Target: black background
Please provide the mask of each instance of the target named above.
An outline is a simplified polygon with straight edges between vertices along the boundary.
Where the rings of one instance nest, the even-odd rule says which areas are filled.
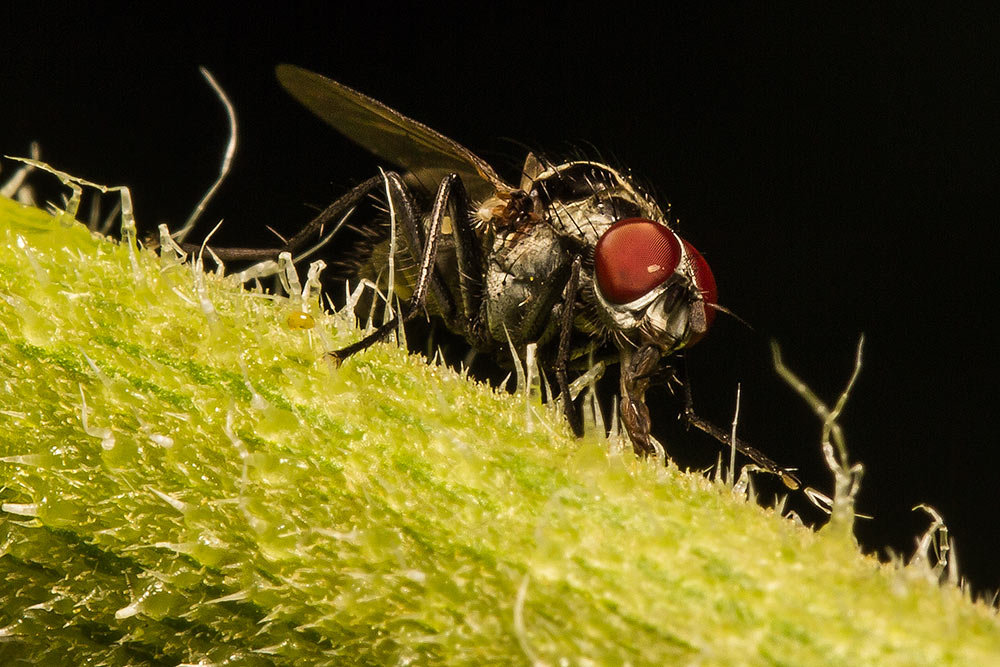
[[[39,10],[0,9],[0,152],[25,156],[30,139],[41,142],[44,159],[61,169],[105,184],[129,184],[142,229],[183,221],[216,173],[226,134],[225,117],[195,68],[208,66],[234,101],[242,129],[234,171],[208,211],[205,227],[225,218],[219,245],[251,243],[266,237],[265,225],[291,233],[320,207],[375,171],[376,161],[312,117],[278,87],[272,71],[279,61],[302,65],[362,90],[472,148],[502,169],[518,164],[525,151],[503,136],[553,151],[589,142],[616,163],[625,164],[673,206],[683,233],[714,267],[722,303],[754,326],[753,332],[724,316],[689,358],[699,410],[721,425],[729,422],[737,381],[742,383],[741,433],[781,463],[798,466],[806,483],[829,491],[832,485],[818,449],[819,423],[796,395],[775,377],[766,343],[773,337],[783,345],[787,362],[823,397],[832,401],[849,375],[858,334],[867,334],[863,372],[842,420],[853,458],[866,464],[859,509],[875,516],[856,530],[865,548],[908,554],[928,520],[910,508],[924,501],[942,512],[957,543],[958,562],[977,593],[989,594],[999,586],[996,473],[998,461],[994,250],[997,240],[997,16],[963,14],[958,10],[760,8],[753,5],[637,12],[619,3],[495,9],[470,15],[463,5],[417,10],[370,2],[347,9],[307,5],[180,9],[174,14],[138,13],[139,4],[88,10],[51,5]],[[710,442],[690,433],[670,448],[683,465],[707,467],[717,455]],[[657,422],[673,422],[677,405],[662,392],[650,396]]]

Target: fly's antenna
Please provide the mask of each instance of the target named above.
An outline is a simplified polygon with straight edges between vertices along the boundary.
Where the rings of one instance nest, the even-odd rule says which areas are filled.
[[[756,331],[752,325],[733,311],[723,306],[705,301],[704,306],[718,312],[723,313],[731,317],[751,331],[754,332]]]
[[[237,146],[237,122],[235,110],[230,100],[208,69],[202,66],[199,70],[218,97],[225,109],[229,125],[229,139],[222,160],[218,177],[212,184],[194,209],[182,228],[172,235],[175,241],[182,243],[193,228],[201,214],[230,171],[232,162]]]

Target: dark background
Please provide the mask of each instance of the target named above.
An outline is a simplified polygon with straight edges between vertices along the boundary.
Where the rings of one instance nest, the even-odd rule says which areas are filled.
[[[135,4],[95,11],[51,5],[41,10],[0,9],[0,152],[24,156],[33,138],[53,166],[98,182],[131,186],[141,228],[182,221],[214,177],[226,136],[225,116],[195,68],[208,66],[234,101],[242,130],[234,169],[206,216],[205,228],[224,217],[219,245],[265,238],[265,224],[290,233],[347,187],[375,173],[376,162],[311,116],[279,88],[272,73],[275,63],[293,62],[345,82],[462,142],[503,169],[519,164],[525,151],[502,136],[554,151],[589,141],[672,203],[682,231],[713,265],[723,304],[753,325],[753,332],[725,316],[689,357],[699,411],[720,424],[729,423],[737,381],[742,383],[741,432],[776,460],[799,468],[806,483],[828,491],[832,486],[818,448],[819,422],[772,370],[767,343],[773,336],[783,345],[787,362],[823,397],[832,401],[850,374],[858,334],[867,334],[863,372],[842,420],[853,457],[866,465],[858,510],[875,515],[856,530],[866,549],[908,554],[929,520],[910,508],[923,501],[940,510],[957,542],[958,563],[978,594],[998,588],[997,472],[995,279],[997,154],[997,16],[909,8],[806,11],[748,5],[639,14],[616,2],[588,11],[580,5],[530,6],[468,15],[462,6],[414,11],[372,2],[346,10],[304,5],[136,14]],[[673,438],[671,451],[683,465],[707,467],[716,459],[712,443],[694,433]],[[662,390],[650,397],[657,423],[673,423],[677,405]]]

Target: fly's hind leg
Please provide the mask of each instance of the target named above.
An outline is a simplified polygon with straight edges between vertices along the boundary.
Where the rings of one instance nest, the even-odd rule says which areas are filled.
[[[426,235],[421,214],[401,176],[395,172],[385,172],[384,179],[387,199],[391,208],[391,212],[402,231],[410,259],[418,266],[422,265]],[[438,269],[436,261],[433,261],[428,285],[429,294],[436,304],[443,318],[450,322],[456,311],[455,301]],[[460,181],[456,181],[452,191],[452,200],[454,201],[458,192]]]
[[[461,179],[456,176],[452,181],[449,199],[443,203],[443,208],[451,207],[452,238],[457,270],[455,280],[445,280],[436,262],[432,262],[429,288],[449,329],[462,335],[475,351],[489,347],[491,340],[484,330],[483,301],[483,280],[485,272],[485,263],[480,239],[475,227],[467,192]],[[403,219],[404,227],[415,240],[411,244],[415,261],[420,262],[424,243],[424,226],[409,224]],[[405,188],[400,179],[398,187]]]
[[[331,204],[280,247],[264,248],[220,248],[212,247],[212,251],[221,261],[257,261],[274,260],[283,252],[288,252],[294,255],[313,237],[321,234],[326,227],[332,223],[341,221],[369,194],[384,182],[381,175],[369,179],[356,186]],[[201,249],[201,244],[181,243],[180,247],[187,252],[196,253]],[[332,232],[319,239],[318,244],[322,245],[332,237]]]
[[[444,215],[456,191],[463,187],[457,174],[450,174],[441,181],[435,196],[430,218],[430,222],[423,245],[419,268],[412,295],[403,310],[402,316],[398,314],[364,338],[339,350],[331,352],[330,356],[338,363],[384,339],[399,326],[400,322],[405,323],[417,315],[424,307],[429,287],[435,279],[435,266]],[[412,223],[404,221],[404,230]],[[419,230],[415,230],[416,238],[419,239]]]

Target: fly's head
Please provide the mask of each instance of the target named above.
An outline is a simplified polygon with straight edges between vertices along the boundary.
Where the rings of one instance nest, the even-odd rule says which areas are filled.
[[[619,341],[638,348],[653,346],[664,356],[697,342],[706,334],[714,319],[718,293],[714,277],[706,261],[696,249],[662,222],[642,217],[620,219],[605,230],[594,248],[594,293],[602,316]]]
[[[594,296],[600,319],[621,345],[636,347],[653,346],[664,356],[695,343],[705,335],[714,319],[717,294],[715,279],[707,263],[697,250],[673,231],[666,222],[667,217],[653,199],[645,195],[626,174],[598,162],[579,160],[556,165],[545,165],[529,154],[523,173],[521,190],[530,194],[539,212],[563,238],[576,239],[582,247],[593,248],[593,274],[584,278]]]

